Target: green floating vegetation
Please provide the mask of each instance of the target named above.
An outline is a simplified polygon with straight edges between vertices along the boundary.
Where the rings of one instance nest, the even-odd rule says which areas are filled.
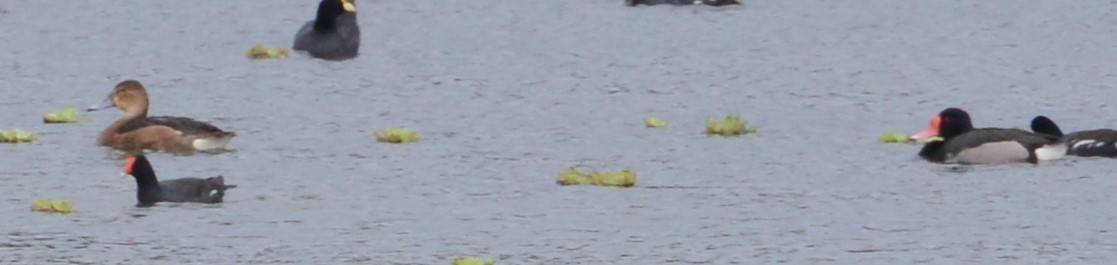
[[[626,187],[633,187],[636,181],[636,174],[630,170],[624,170],[616,172],[602,172],[592,171],[584,172],[579,170],[575,167],[572,167],[568,170],[557,175],[556,182],[560,185],[590,185],[603,186]]]
[[[474,257],[460,257],[453,260],[452,265],[495,265],[495,261]]]
[[[923,144],[936,141],[941,141],[944,139],[937,136],[929,138],[916,141],[911,139],[909,135],[899,133],[891,132],[886,132],[876,138],[879,143],[894,143],[917,144]]]
[[[58,111],[49,113],[45,115],[43,119],[44,123],[76,123],[78,120],[78,112],[76,108],[71,107]]]
[[[376,132],[375,135],[378,141],[382,142],[393,143],[407,143],[416,142],[420,140],[421,138],[420,134],[411,130],[404,128],[390,128],[383,131]]]
[[[708,118],[705,133],[709,135],[733,136],[737,136],[745,134],[752,134],[757,132],[758,127],[754,126],[749,126],[748,122],[735,115],[728,115],[721,122],[714,118]]]
[[[47,199],[39,199],[34,203],[32,207],[32,211],[42,212],[57,213],[71,213],[75,211],[73,207],[69,202],[57,200]]]
[[[285,48],[280,48],[268,47],[264,45],[260,44],[256,44],[248,51],[247,56],[250,59],[278,59],[287,58],[289,51]]]
[[[667,122],[657,118],[653,117],[650,117],[645,119],[645,123],[646,127],[651,128],[659,128],[667,126]]]
[[[913,142],[908,135],[899,133],[891,132],[886,132],[876,138],[879,143],[909,143]]]
[[[0,130],[0,143],[17,143],[32,142],[36,140],[36,138],[33,134],[17,129],[8,131]]]

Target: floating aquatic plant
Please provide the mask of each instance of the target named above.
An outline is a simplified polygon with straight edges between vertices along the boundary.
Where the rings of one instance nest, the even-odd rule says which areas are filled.
[[[32,207],[32,211],[44,212],[57,213],[70,213],[75,211],[73,207],[69,202],[57,200],[47,199],[39,199],[34,203]]]
[[[885,133],[877,137],[877,141],[881,143],[908,143],[912,141],[909,136],[905,134],[898,133],[892,132],[885,132]]]
[[[705,133],[709,135],[734,136],[740,136],[738,135],[757,133],[758,127],[754,126],[749,126],[748,122],[735,115],[727,115],[721,122],[714,118],[709,118],[707,121]]]
[[[73,123],[77,122],[78,112],[76,108],[70,107],[65,109],[49,113],[45,115],[43,119],[44,123]]]
[[[8,131],[0,130],[0,143],[15,143],[32,142],[36,140],[36,138],[33,134],[17,129]]]
[[[277,58],[281,59],[287,57],[289,51],[285,48],[280,48],[268,47],[264,45],[260,44],[256,44],[247,52],[247,57],[251,59],[273,59]]]
[[[636,179],[636,174],[630,170],[624,170],[616,172],[605,172],[589,171],[587,172],[581,171],[576,167],[571,167],[570,169],[559,174],[556,179],[556,183],[560,185],[590,185],[603,186],[630,187],[634,186]]]
[[[556,181],[560,185],[591,185],[592,181],[591,177],[588,173],[584,173],[573,167],[568,170],[559,174]]]
[[[452,265],[495,265],[495,261],[482,259],[475,257],[460,257],[453,260]]]
[[[403,128],[390,128],[383,131],[376,132],[375,135],[378,141],[382,142],[395,143],[409,143],[419,141],[421,138],[420,134],[411,130]]]
[[[645,119],[645,123],[646,127],[653,128],[658,128],[667,126],[667,122],[657,118],[653,117],[650,117]]]
[[[922,144],[937,141],[941,141],[944,139],[937,136],[924,139],[917,140],[912,140],[909,135],[899,133],[891,132],[886,132],[877,138],[878,142],[883,143],[895,143],[918,144]]]

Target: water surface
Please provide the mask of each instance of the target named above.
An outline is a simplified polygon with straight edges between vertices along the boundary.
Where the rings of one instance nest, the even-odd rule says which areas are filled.
[[[254,43],[289,46],[296,29],[314,14],[315,1],[69,1],[45,5],[40,1],[0,1],[0,70],[0,128],[19,128],[38,133],[38,143],[0,146],[0,224],[0,263],[157,264],[211,263],[386,264],[446,264],[459,255],[485,256],[504,264],[970,264],[1015,263],[1106,264],[1117,258],[1113,228],[1116,180],[1110,159],[1072,159],[1044,164],[961,167],[931,164],[916,159],[917,146],[876,144],[875,137],[886,131],[916,133],[938,110],[953,106],[968,109],[978,127],[1024,127],[1033,115],[1047,114],[1069,131],[1117,126],[1114,86],[1117,57],[1113,4],[1093,1],[750,1],[743,7],[624,7],[622,1],[360,1],[361,57],[340,63],[297,56],[284,60],[250,61],[243,55]],[[40,115],[66,107],[84,107],[100,101],[119,80],[138,79],[149,88],[153,114],[194,117],[238,133],[226,154],[190,156],[150,155],[160,178],[223,176],[237,187],[221,205],[165,204],[151,208],[135,208],[134,181],[118,175],[124,162],[118,154],[94,145],[95,134],[121,114],[113,110],[83,114],[89,121],[72,125],[42,125]],[[637,188],[558,187],[553,175],[579,163],[611,171],[630,167],[640,176]],[[706,137],[700,133],[707,117],[739,114],[761,127],[759,134],[736,138]],[[371,135],[375,130],[403,126],[421,131],[424,141],[406,145],[380,144]],[[27,211],[39,197],[72,200],[79,212],[63,216]],[[643,129],[642,119],[653,115],[672,123],[664,129]]]

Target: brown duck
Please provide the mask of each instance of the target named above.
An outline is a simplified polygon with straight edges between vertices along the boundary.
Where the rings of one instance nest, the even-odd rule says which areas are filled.
[[[224,150],[235,133],[222,130],[212,125],[189,118],[164,116],[147,117],[149,102],[146,90],[140,82],[133,80],[127,80],[117,84],[111,93],[101,104],[90,107],[87,111],[92,111],[114,107],[121,109],[124,113],[122,117],[118,119],[101,132],[97,141],[98,145],[110,147],[128,152],[139,152],[145,150],[153,150],[177,153],[192,153],[196,151],[204,151],[208,152]]]

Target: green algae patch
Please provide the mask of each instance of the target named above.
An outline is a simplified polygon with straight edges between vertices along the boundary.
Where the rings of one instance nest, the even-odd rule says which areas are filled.
[[[759,128],[755,126],[750,126],[748,122],[735,115],[727,115],[724,119],[720,121],[714,118],[710,118],[707,120],[705,133],[708,135],[733,136],[738,136],[746,134],[755,134]]]
[[[899,133],[891,132],[886,132],[876,138],[879,143],[889,144],[892,143],[917,144],[924,144],[937,141],[941,141],[944,139],[937,136],[919,140],[914,140],[908,135]]]
[[[453,260],[452,265],[495,265],[495,261],[474,257],[460,257]]]
[[[36,140],[36,138],[33,134],[17,129],[8,131],[0,130],[0,143],[23,143],[32,142]]]
[[[289,50],[285,48],[268,47],[264,45],[260,44],[255,44],[247,53],[247,57],[250,59],[280,59],[288,57]]]
[[[65,109],[45,114],[43,119],[44,123],[74,123],[78,122],[78,112],[76,108],[71,107]]]
[[[64,201],[48,199],[39,199],[34,203],[32,207],[32,211],[42,212],[57,213],[71,213],[75,211],[74,207],[68,202]]]
[[[879,143],[913,143],[909,136],[905,134],[892,132],[886,132],[876,138]]]
[[[556,183],[563,186],[574,185],[589,185],[602,186],[625,187],[631,187],[635,185],[636,180],[636,176],[635,172],[626,169],[621,171],[611,172],[600,172],[592,170],[581,171],[576,167],[572,167],[568,170],[560,173],[556,178]]]
[[[407,143],[416,142],[420,140],[421,138],[420,134],[414,131],[404,128],[390,128],[385,130],[377,132],[374,134],[378,141],[383,142],[400,144],[401,143]]]
[[[657,118],[653,117],[649,117],[644,120],[645,124],[646,127],[651,128],[659,128],[664,127],[668,125],[667,122]]]

